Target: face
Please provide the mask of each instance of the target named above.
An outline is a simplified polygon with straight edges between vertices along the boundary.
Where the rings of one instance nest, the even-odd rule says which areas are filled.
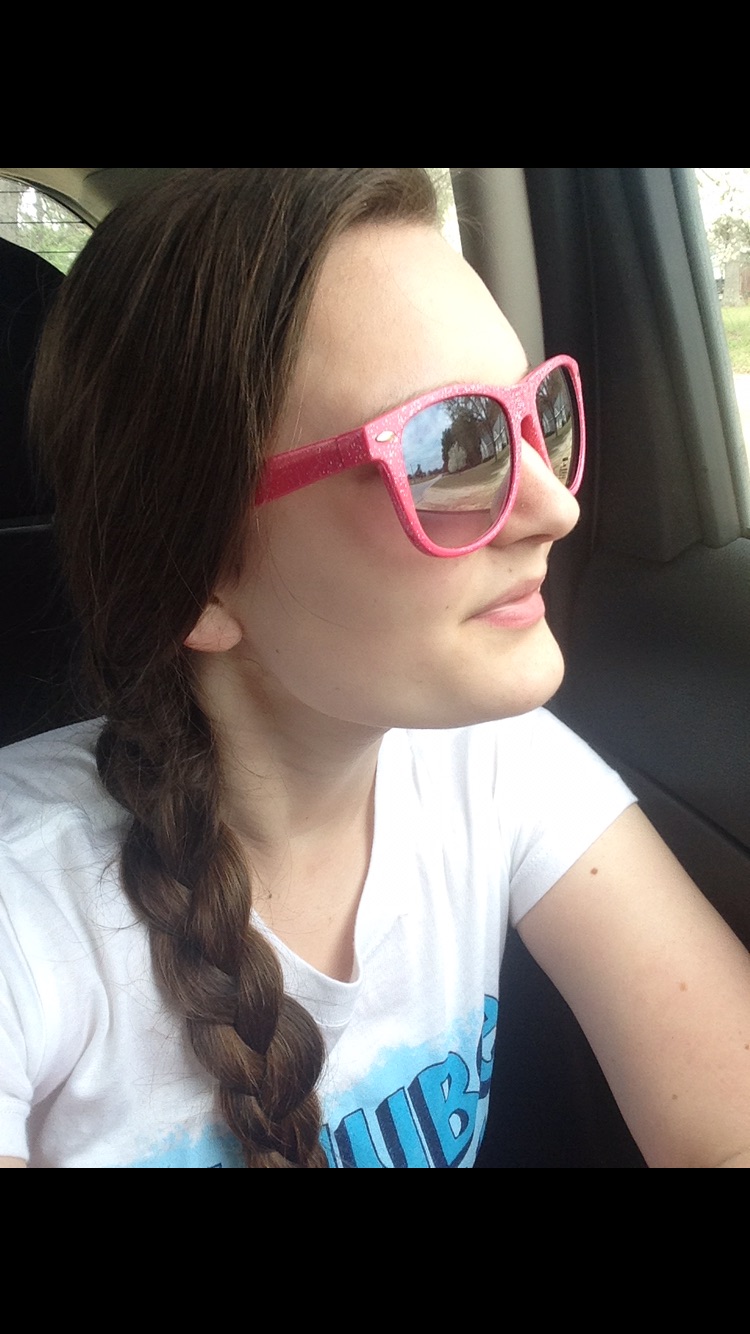
[[[518,502],[505,528],[490,547],[457,559],[437,559],[416,551],[401,528],[377,468],[368,466],[322,481],[266,506],[259,514],[263,540],[253,539],[241,581],[219,591],[221,608],[234,628],[231,659],[248,692],[276,710],[305,710],[322,717],[378,729],[456,727],[525,712],[549,700],[562,678],[561,656],[546,624],[540,592],[552,543],[573,529],[578,506],[536,452],[527,445]],[[275,433],[275,453],[355,429],[388,409],[430,390],[461,381],[509,386],[524,377],[528,363],[517,338],[474,271],[432,230],[420,225],[363,225],[338,241],[326,260],[283,416]]]

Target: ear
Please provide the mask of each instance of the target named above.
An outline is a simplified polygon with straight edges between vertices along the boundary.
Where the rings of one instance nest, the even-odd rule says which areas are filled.
[[[217,598],[213,598],[201,615],[195,627],[185,641],[185,647],[194,651],[204,653],[221,653],[231,651],[242,639],[242,630],[240,625]]]

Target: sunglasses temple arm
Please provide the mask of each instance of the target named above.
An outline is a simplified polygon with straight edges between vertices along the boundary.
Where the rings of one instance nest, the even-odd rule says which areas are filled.
[[[359,431],[273,456],[267,464],[256,493],[255,503],[257,507],[291,494],[312,484],[371,461],[363,433]]]

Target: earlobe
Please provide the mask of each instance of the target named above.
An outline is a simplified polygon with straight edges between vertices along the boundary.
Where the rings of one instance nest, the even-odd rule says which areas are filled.
[[[194,651],[204,653],[221,653],[231,651],[242,639],[242,631],[239,624],[218,599],[212,599],[201,615],[196,625],[185,641],[185,647]]]

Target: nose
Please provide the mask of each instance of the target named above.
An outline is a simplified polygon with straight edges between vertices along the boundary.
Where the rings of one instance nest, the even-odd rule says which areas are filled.
[[[515,504],[507,522],[498,537],[497,543],[507,545],[531,538],[541,542],[559,541],[574,529],[580,516],[580,510],[576,499],[553,472],[543,445],[531,444],[524,440],[522,447],[522,460],[519,487]]]

